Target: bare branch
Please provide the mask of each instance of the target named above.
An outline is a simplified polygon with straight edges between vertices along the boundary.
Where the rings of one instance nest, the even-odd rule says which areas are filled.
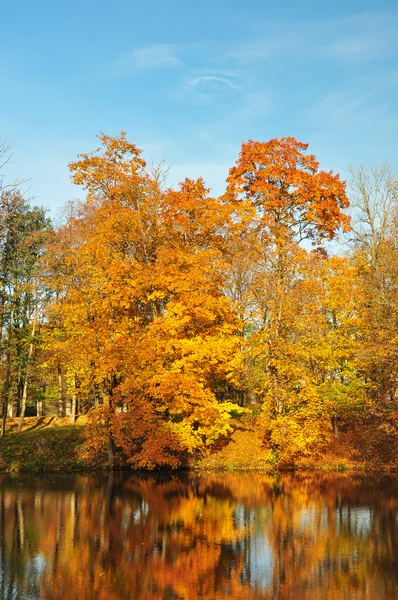
[[[148,170],[151,175],[158,185],[161,190],[165,188],[168,177],[172,164],[168,164],[164,155],[160,160],[156,161],[152,158],[149,167],[148,165]]]
[[[16,189],[28,182],[30,178],[29,177],[16,179],[12,182],[4,184],[4,178],[3,171],[6,166],[10,163],[13,155],[10,151],[10,145],[7,139],[4,139],[0,144],[0,194],[5,190],[11,191]]]
[[[351,206],[352,210],[352,218],[351,229],[354,234],[354,243],[359,244],[369,257],[370,262],[374,267],[378,263],[381,248],[391,235],[394,222],[398,209],[398,176],[392,167],[386,163],[379,166],[366,167],[362,165],[358,167],[350,167],[351,180],[350,185],[352,192]]]

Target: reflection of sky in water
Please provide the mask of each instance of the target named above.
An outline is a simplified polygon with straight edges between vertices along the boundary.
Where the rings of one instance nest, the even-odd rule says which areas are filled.
[[[33,578],[34,577],[41,576],[44,572],[47,566],[47,562],[45,558],[41,555],[36,555],[30,562],[30,564],[28,567],[29,571],[31,568]]]
[[[335,517],[335,521],[337,530],[344,528],[349,528],[352,533],[359,535],[363,535],[368,534],[371,528],[371,512],[369,508],[365,507],[349,507],[345,506],[336,510]],[[305,507],[300,512],[298,529],[301,533],[305,531],[319,532],[328,526],[328,512],[326,508],[320,510],[316,507]]]
[[[26,570],[27,574],[28,583],[30,590],[29,597],[28,595],[29,600],[39,600],[40,596],[38,592],[42,576],[47,568],[48,564],[47,560],[40,554],[33,557],[31,561],[28,561]]]
[[[47,560],[40,554],[35,556],[30,560],[25,563],[24,570],[26,575],[28,591],[26,593],[22,591],[17,584],[9,581],[6,576],[4,576],[3,570],[0,570],[0,580],[1,598],[8,600],[41,600],[41,596],[39,590],[41,579],[48,565]],[[9,567],[8,562],[10,561],[10,557],[5,557],[5,568],[6,574]],[[0,564],[4,564],[2,558],[0,553]]]
[[[265,590],[272,586],[273,572],[273,566],[274,562],[272,549],[268,545],[265,534],[257,533],[250,540],[250,550],[248,560],[248,566],[250,574],[250,580],[252,587]]]
[[[358,535],[363,535],[368,534],[371,528],[371,512],[369,508],[363,507],[342,507],[341,510],[336,512],[336,526],[347,527],[354,533]]]
[[[308,507],[301,510],[300,513],[299,528],[300,532],[302,532],[310,527],[314,526],[315,524],[318,511],[313,507]]]
[[[138,508],[134,511],[132,521],[136,524],[143,522],[144,518],[148,515],[149,511],[149,507],[147,503],[148,502],[143,501],[140,507]]]
[[[310,529],[313,531],[319,531],[326,528],[328,524],[328,512],[326,507],[321,509],[317,507],[308,507],[300,510],[299,523],[298,528],[300,532]]]
[[[235,522],[237,529],[247,528],[247,536],[244,540],[245,562],[244,572],[241,580],[249,582],[252,588],[264,591],[268,589],[272,586],[274,561],[273,552],[269,544],[264,531],[264,521],[266,514],[270,512],[269,508],[250,510],[241,505],[237,505],[235,512]],[[256,528],[257,523],[260,527]]]
[[[118,600],[143,600],[151,597],[187,600],[221,598],[233,600],[259,598],[362,600],[364,589],[368,600],[397,600],[398,578],[397,566],[398,548],[398,481],[394,480],[392,492],[365,480],[360,488],[355,480],[330,478],[311,481],[319,492],[319,498],[306,483],[286,476],[287,491],[275,491],[268,479],[259,478],[257,488],[255,476],[208,476],[202,489],[196,481],[177,474],[168,480],[164,475],[160,480],[129,476],[114,485],[87,486],[85,482],[96,481],[95,477],[80,476],[73,479],[75,491],[63,491],[61,479],[55,491],[44,488],[42,493],[17,489],[13,479],[0,488],[0,600],[98,600],[98,589],[104,590],[103,597]],[[252,479],[254,491],[249,490]]]

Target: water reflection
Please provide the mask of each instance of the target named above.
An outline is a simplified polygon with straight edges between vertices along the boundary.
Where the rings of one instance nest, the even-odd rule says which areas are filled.
[[[92,475],[2,478],[0,492],[0,600],[133,600],[254,599],[274,600],[307,599],[391,600],[398,598],[398,480],[388,477],[372,479],[348,476],[301,474],[273,477],[255,474],[195,475],[182,474],[166,476],[118,476],[100,477]]]

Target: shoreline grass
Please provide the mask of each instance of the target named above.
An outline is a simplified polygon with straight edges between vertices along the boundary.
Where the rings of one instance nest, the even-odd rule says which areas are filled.
[[[0,439],[0,472],[7,473],[69,472],[82,471],[109,471],[109,465],[88,458],[84,448],[86,419],[82,416],[72,425],[68,418],[62,419],[54,417],[30,417],[25,420],[24,428],[20,434],[16,433],[17,429],[18,419],[9,419],[7,423],[8,427],[6,435]],[[221,471],[228,472],[262,472],[266,473],[288,471],[315,471],[327,473],[348,473],[362,474],[379,472],[390,473],[398,472],[398,464],[355,460],[330,453],[314,458],[303,458],[294,464],[278,464],[269,449],[264,448],[261,441],[250,428],[237,428],[227,443],[204,456],[193,460],[187,469],[197,472]]]

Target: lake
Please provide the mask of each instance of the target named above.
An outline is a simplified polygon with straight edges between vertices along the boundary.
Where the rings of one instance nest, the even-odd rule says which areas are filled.
[[[398,598],[398,477],[369,477],[351,475],[300,473],[271,476],[252,473],[198,474],[176,473],[159,475],[90,475],[2,476],[0,490],[0,600],[191,600],[197,599],[332,600],[390,600]]]

